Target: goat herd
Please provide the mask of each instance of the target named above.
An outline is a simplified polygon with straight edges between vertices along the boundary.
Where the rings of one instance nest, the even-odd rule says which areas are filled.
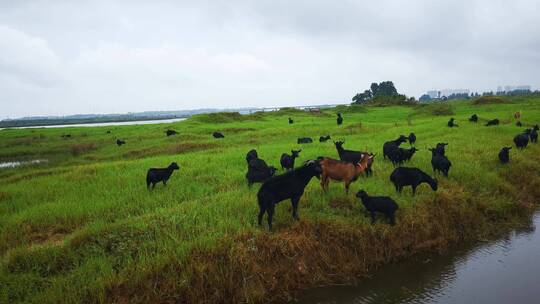
[[[291,154],[283,153],[280,160],[282,170],[287,170],[283,174],[275,176],[277,169],[260,158],[256,150],[250,150],[245,157],[248,169],[246,176],[249,188],[255,183],[262,183],[257,195],[259,207],[258,222],[260,226],[266,212],[269,229],[272,230],[272,222],[275,205],[284,200],[290,199],[292,204],[292,217],[298,220],[298,205],[307,185],[313,177],[317,177],[324,192],[328,190],[329,180],[345,183],[345,193],[348,194],[350,186],[363,172],[367,178],[372,175],[372,167],[376,155],[365,151],[345,150],[343,141],[334,141],[339,160],[328,157],[319,157],[315,160],[306,161],[302,166],[295,168],[295,159],[299,157],[301,150],[292,150]],[[396,139],[383,144],[383,158],[391,161],[395,168],[390,176],[390,180],[394,185],[397,192],[401,193],[404,186],[411,186],[413,197],[418,186],[423,183],[427,183],[434,192],[438,187],[438,181],[418,168],[403,167],[402,165],[411,159],[417,150],[414,146],[408,149],[400,148],[401,144],[408,141],[413,146],[416,141],[416,136],[413,132],[408,137],[401,135]],[[370,215],[373,224],[376,212],[384,214],[391,225],[395,224],[395,213],[399,206],[391,197],[381,196],[370,196],[365,190],[359,190],[356,195]],[[438,143],[434,148],[430,148],[432,155],[431,163],[434,173],[441,173],[447,177],[452,163],[445,155],[445,148],[449,143]],[[165,168],[152,168],[148,170],[146,181],[148,187],[155,187],[156,183],[161,182],[165,184],[175,170],[180,168],[175,162]],[[517,148],[524,149],[529,142],[536,143],[538,136],[538,124],[513,138]],[[501,163],[506,163],[510,160],[509,153],[510,147],[503,147],[498,155]],[[311,137],[298,138],[298,143],[312,143]],[[499,125],[499,120],[495,119],[487,122],[486,126]],[[452,128],[458,126],[452,117],[447,125]],[[478,117],[475,113],[468,120],[474,123],[478,122]],[[327,135],[320,137],[319,142],[325,142],[331,138]],[[343,117],[338,113],[337,124],[342,125]],[[289,124],[294,124],[293,120],[289,117]]]

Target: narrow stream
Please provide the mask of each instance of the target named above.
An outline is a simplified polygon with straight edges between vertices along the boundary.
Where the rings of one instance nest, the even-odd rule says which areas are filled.
[[[517,229],[497,240],[453,249],[444,255],[423,255],[385,266],[376,271],[371,278],[361,280],[357,287],[327,287],[308,290],[301,297],[299,303],[339,304],[344,303],[480,303],[496,304],[501,303],[540,303],[540,235],[535,228],[540,225],[540,211],[533,216],[532,222],[526,224],[524,228]]]

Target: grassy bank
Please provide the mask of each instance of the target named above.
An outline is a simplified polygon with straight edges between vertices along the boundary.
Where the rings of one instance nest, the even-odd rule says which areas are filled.
[[[510,227],[529,214],[540,194],[540,147],[534,144],[523,151],[512,150],[510,165],[503,166],[498,163],[497,154],[501,147],[512,145],[512,137],[525,128],[516,127],[512,115],[521,109],[523,125],[540,123],[540,97],[519,98],[493,103],[454,102],[449,106],[341,108],[346,122],[340,128],[335,125],[335,109],[312,114],[290,110],[245,116],[230,114],[201,115],[175,124],[83,128],[0,130],[0,160],[47,159],[45,164],[0,170],[0,302],[34,302],[47,303],[70,302],[255,302],[289,300],[300,289],[318,284],[349,282],[379,265],[423,250],[443,250],[455,242],[485,238]],[[392,196],[400,205],[395,228],[379,222],[372,226],[352,194],[345,196],[343,184],[330,184],[329,194],[323,194],[315,178],[308,186],[300,204],[300,222],[294,222],[289,213],[290,202],[283,202],[276,209],[273,234],[256,226],[258,186],[248,190],[245,179],[245,153],[254,147],[269,164],[278,167],[280,154],[302,147],[301,161],[323,156],[338,157],[332,142],[296,145],[296,137],[317,137],[328,134],[334,139],[344,139],[346,148],[378,152],[373,177],[360,179],[352,185],[353,193],[362,187],[371,194]],[[439,191],[433,192],[424,184],[413,198],[408,189],[398,196],[388,178],[393,168],[389,162],[381,160],[383,142],[412,131],[416,133],[418,151],[409,165],[431,173],[431,153],[425,149],[439,142],[448,142],[447,155],[453,163],[449,178],[440,177]],[[165,167],[174,160],[180,165],[165,188],[159,185],[153,193],[146,190],[144,179],[148,167]],[[499,117],[501,126],[484,128],[482,121]],[[445,127],[450,116],[455,117],[460,127],[452,129]],[[467,118],[476,112],[481,120],[478,124],[468,123]],[[213,131],[224,132],[226,139],[216,140],[210,136]],[[165,137],[165,129],[176,129],[180,135]],[[128,143],[121,147],[114,145],[117,137]],[[287,117],[293,117],[296,123],[288,126]]]

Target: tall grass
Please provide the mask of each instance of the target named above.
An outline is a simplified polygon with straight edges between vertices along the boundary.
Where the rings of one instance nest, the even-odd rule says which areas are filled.
[[[510,122],[491,128],[465,121],[474,112],[482,118],[504,118],[526,106],[522,121],[526,126],[540,121],[540,97],[518,101],[479,107],[465,101],[452,103],[453,114],[460,123],[458,128],[446,128],[447,117],[403,106],[344,111],[341,107],[323,115],[287,110],[282,113],[259,113],[249,116],[222,114],[200,116],[175,124],[85,128],[0,130],[0,160],[46,158],[50,161],[33,167],[0,170],[0,303],[25,302],[178,302],[197,300],[202,302],[279,301],[290,299],[296,289],[321,283],[346,282],[382,263],[423,250],[443,249],[456,240],[483,238],[510,224],[530,209],[529,204],[540,198],[540,147],[534,144],[523,151],[512,151],[510,165],[498,164],[497,154],[501,147],[511,145],[513,136],[522,131]],[[370,194],[392,196],[400,205],[396,228],[381,223],[371,226],[353,195],[345,196],[343,184],[333,183],[328,194],[323,194],[315,178],[308,186],[300,204],[300,223],[290,217],[288,201],[278,204],[274,219],[275,233],[270,233],[256,225],[256,187],[248,189],[245,179],[245,153],[254,147],[269,164],[278,167],[280,155],[294,148],[303,148],[299,163],[322,155],[338,157],[332,142],[296,145],[297,136],[316,137],[328,134],[335,139],[345,139],[345,148],[377,152],[373,178],[361,178],[352,185],[352,193],[364,188]],[[387,178],[394,167],[380,157],[383,142],[411,132],[416,132],[419,151],[408,165],[431,173],[429,148],[442,141],[449,142],[447,153],[453,164],[449,178],[439,177],[439,191],[433,192],[426,186],[420,186],[416,197],[412,197],[409,190],[398,196]],[[153,192],[146,189],[144,180],[147,168],[167,166],[173,160],[181,166],[165,186],[158,185]],[[336,111],[344,112],[344,126],[335,126]],[[218,129],[225,134],[225,140],[214,140],[210,134]],[[71,150],[74,145],[93,146],[75,155]],[[175,129],[180,135],[165,137],[164,130]],[[126,139],[127,145],[116,147],[115,138]],[[63,133],[73,134],[70,139],[60,138]],[[287,117],[292,117],[296,124],[288,125]]]

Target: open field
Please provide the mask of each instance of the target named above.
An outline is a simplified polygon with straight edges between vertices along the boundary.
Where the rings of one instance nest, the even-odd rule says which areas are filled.
[[[236,302],[289,301],[298,289],[321,284],[349,282],[379,265],[423,250],[441,250],[456,242],[486,238],[513,225],[532,210],[540,195],[540,146],[533,144],[523,151],[511,150],[511,164],[500,165],[496,156],[502,146],[513,146],[512,138],[530,125],[540,123],[540,96],[506,98],[499,103],[474,104],[470,101],[458,101],[447,105],[337,108],[314,114],[292,110],[248,115],[218,114],[200,115],[175,124],[85,128],[0,130],[0,161],[46,159],[46,163],[0,171],[0,303],[23,302],[57,303],[62,302]],[[330,134],[333,140],[344,139],[346,149],[377,152],[373,178],[358,178],[347,197],[342,184],[331,183],[329,194],[323,193],[316,179],[311,180],[300,203],[300,222],[293,221],[288,200],[279,204],[275,213],[273,234],[256,225],[258,185],[247,189],[245,153],[254,147],[268,164],[279,168],[279,155],[292,149],[303,148],[297,165],[320,156],[338,157],[333,142],[319,143],[318,136]],[[382,143],[411,132],[416,132],[418,151],[408,165],[432,173],[428,148],[439,142],[448,142],[447,155],[453,164],[449,178],[439,177],[439,190],[434,192],[424,183],[413,198],[408,187],[398,196],[388,178],[393,168],[390,162],[382,160]],[[373,227],[354,195],[361,188],[373,195],[390,195],[400,204],[396,226],[391,227],[379,221]],[[145,183],[146,170],[151,167],[165,167],[174,160],[180,166],[164,188],[160,183],[153,192],[147,191]],[[305,136],[314,137],[314,144],[296,145],[296,138]],[[521,109],[523,127],[516,127],[512,114]],[[483,122],[498,117],[502,125],[484,128]],[[335,122],[335,111],[342,111],[345,121],[339,128]],[[450,129],[445,125],[450,117],[455,117],[459,127]],[[210,136],[214,130],[225,133],[226,139],[217,140]],[[477,125],[466,120],[474,112],[481,118]],[[169,128],[180,132],[177,136],[166,137],[164,131]],[[118,148],[115,143],[117,137],[128,143]],[[288,125],[287,117],[293,117],[296,124]],[[71,138],[62,138],[61,134],[71,134]]]

